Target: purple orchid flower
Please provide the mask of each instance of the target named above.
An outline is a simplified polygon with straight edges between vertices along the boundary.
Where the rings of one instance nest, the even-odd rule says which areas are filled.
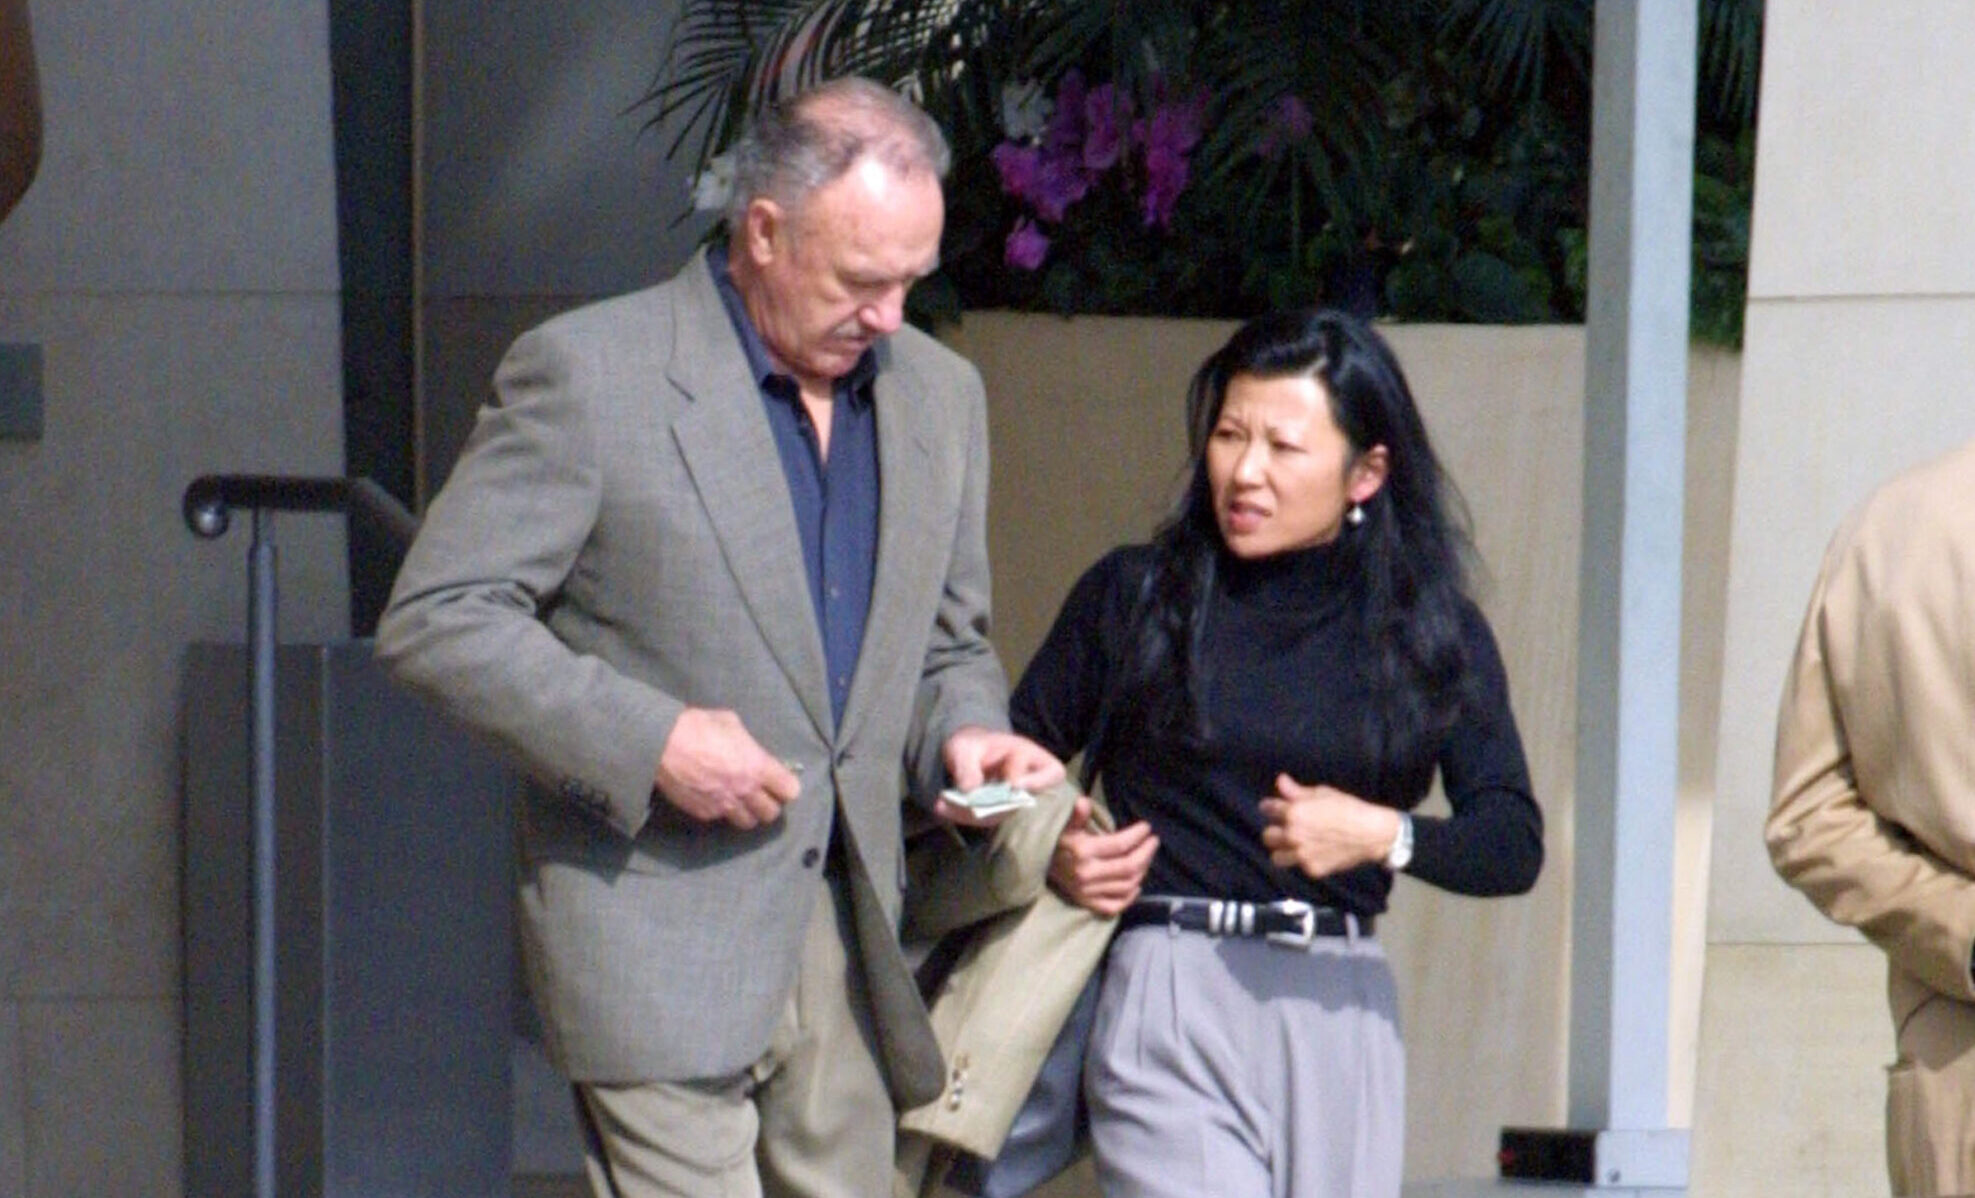
[[[1074,156],[1053,153],[1043,148],[1004,142],[989,154],[999,174],[1003,192],[1021,199],[1032,207],[1038,216],[1053,223],[1062,221],[1067,208],[1087,195],[1091,181]]]
[[[1003,192],[1026,200],[1034,191],[1036,177],[1040,169],[1041,152],[1037,147],[1020,145],[1013,142],[1003,142],[990,152],[990,158],[998,172]]]
[[[1008,265],[1026,271],[1036,271],[1045,260],[1052,241],[1033,222],[1025,217],[1019,219],[1007,238],[1005,244],[1005,260]]]
[[[1201,138],[1205,112],[1205,97],[1196,93],[1184,99],[1176,101],[1161,101],[1154,109],[1149,118],[1135,122],[1133,128],[1136,139],[1149,149],[1157,147],[1183,155],[1195,147]]]
[[[1169,229],[1179,196],[1186,186],[1189,170],[1187,157],[1164,146],[1149,146],[1145,154],[1146,188],[1141,202],[1145,226]]]
[[[1042,138],[1044,149],[1058,153],[1076,154],[1085,140],[1086,86],[1080,71],[1072,69],[1058,83],[1054,106]]]
[[[1160,102],[1149,118],[1133,123],[1134,138],[1145,150],[1146,189],[1142,202],[1145,226],[1169,229],[1179,196],[1186,186],[1189,170],[1187,154],[1200,140],[1204,118],[1204,97],[1196,93],[1183,100]]]
[[[1268,127],[1258,145],[1258,150],[1264,157],[1275,158],[1288,146],[1307,140],[1314,128],[1314,116],[1298,95],[1290,93],[1281,96],[1271,110]]]
[[[1126,149],[1126,131],[1131,115],[1130,99],[1120,95],[1115,85],[1107,83],[1091,90],[1085,100],[1085,136],[1082,149],[1082,165],[1088,171],[1096,173],[1108,170],[1122,158]]]
[[[1027,198],[1039,217],[1053,223],[1061,222],[1068,208],[1087,194],[1092,181],[1074,154],[1058,154],[1045,151],[1041,158]]]

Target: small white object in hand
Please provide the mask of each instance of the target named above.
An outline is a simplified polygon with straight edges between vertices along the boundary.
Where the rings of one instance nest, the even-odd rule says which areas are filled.
[[[1030,792],[1005,782],[991,782],[967,791],[950,788],[943,791],[941,797],[948,802],[968,809],[976,816],[985,817],[1035,805],[1036,799]]]

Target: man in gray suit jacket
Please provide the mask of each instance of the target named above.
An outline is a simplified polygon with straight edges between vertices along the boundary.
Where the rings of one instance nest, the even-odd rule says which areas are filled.
[[[1005,677],[988,640],[985,396],[973,367],[901,321],[905,291],[937,266],[947,151],[936,125],[892,91],[861,80],[838,80],[764,113],[738,149],[727,240],[662,285],[567,313],[523,335],[509,350],[466,451],[427,514],[378,630],[378,653],[396,676],[505,747],[525,768],[520,904],[524,954],[551,1055],[573,1081],[597,1195],[803,1194],[868,1198],[890,1187],[894,1110],[939,1094],[945,1069],[896,939],[904,879],[901,813],[907,770],[937,760],[957,787],[997,778],[1036,788],[1062,778],[1054,757],[1006,730]]]

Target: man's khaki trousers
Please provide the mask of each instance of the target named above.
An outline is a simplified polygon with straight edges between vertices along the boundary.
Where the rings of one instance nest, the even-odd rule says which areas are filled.
[[[1935,1196],[1975,1194],[1975,1005],[1942,995],[1894,967],[1889,972],[1889,1000],[1896,1030],[1897,1060],[1889,1070],[1886,1118],[1889,1174],[1894,1198],[1931,1198]]]
[[[770,1048],[753,1067],[732,1078],[628,1085],[577,1084],[575,1089],[590,1184],[598,1198],[866,1198],[888,1192],[893,1166],[895,1115],[877,1060],[872,1014],[861,972],[852,966],[847,946],[855,942],[843,883],[825,878],[809,925],[799,975]],[[697,1018],[718,1019],[720,1012],[696,1013]]]

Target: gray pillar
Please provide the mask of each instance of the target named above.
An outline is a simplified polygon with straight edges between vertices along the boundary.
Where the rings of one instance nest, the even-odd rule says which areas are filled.
[[[1569,1102],[1570,1124],[1597,1132],[1593,1185],[1685,1186],[1688,1133],[1667,1128],[1672,898],[1677,765],[1682,526],[1697,18],[1695,0],[1603,0],[1596,9],[1579,667]]]
[[[1688,1180],[1689,1132],[1668,1127],[1671,937],[1677,776],[1681,567],[1698,0],[1602,0],[1595,7],[1583,508],[1581,556],[1568,1128],[1508,1128],[1502,1134],[1501,1168],[1505,1178],[1576,1182],[1604,1192],[1684,1192]]]

